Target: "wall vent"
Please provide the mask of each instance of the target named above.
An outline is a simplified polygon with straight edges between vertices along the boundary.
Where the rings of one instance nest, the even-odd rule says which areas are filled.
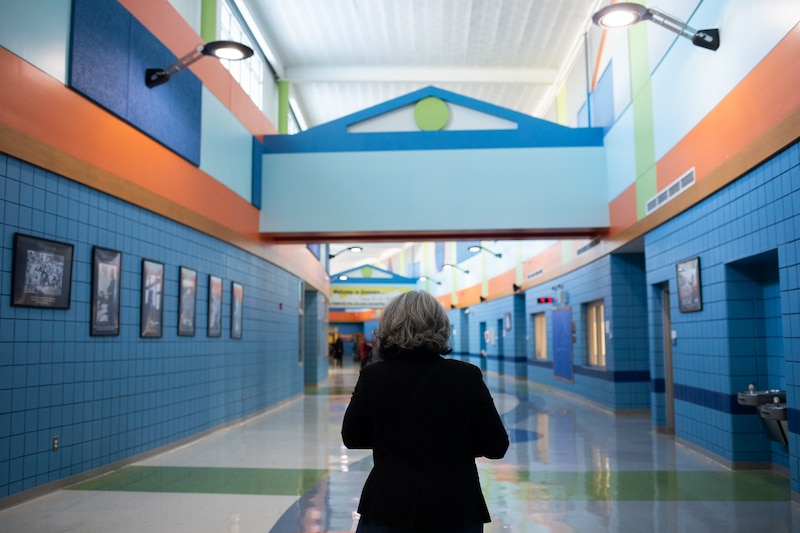
[[[580,255],[584,253],[595,246],[597,246],[600,242],[600,237],[596,237],[593,239],[588,243],[579,249],[577,251],[576,255]]]
[[[653,197],[646,202],[646,214],[648,215],[662,206],[676,196],[695,183],[695,169],[693,167],[680,177],[674,181]]]
[[[543,275],[543,269],[540,268],[534,272],[527,275],[527,280],[533,279],[542,275]]]

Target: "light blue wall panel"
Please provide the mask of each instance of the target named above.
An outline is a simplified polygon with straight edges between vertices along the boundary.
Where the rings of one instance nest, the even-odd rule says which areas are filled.
[[[252,155],[253,139],[249,132],[207,88],[203,87],[202,100],[202,119],[200,168],[250,203],[252,194]]]
[[[608,219],[605,152],[601,147],[570,148],[392,151],[285,154],[265,154],[264,159],[262,206],[260,229],[267,232],[352,231],[363,229],[363,220],[369,220],[370,231],[462,230],[468,229],[607,227]],[[370,200],[358,203],[359,217],[352,218],[353,191]]]
[[[634,125],[632,108],[628,107],[605,137],[607,173],[608,181],[608,194],[607,201],[610,202],[636,181]]]
[[[655,129],[655,154],[657,159],[661,158],[674,146],[736,86],[793,27],[800,16],[800,3],[795,0],[762,0],[747,2],[728,2],[716,0],[703,2],[689,24],[696,29],[711,27],[720,29],[720,48],[714,52],[694,46],[686,39],[677,38],[668,55],[651,59],[652,76],[653,114]],[[655,36],[655,32],[675,35],[652,24],[648,29],[649,35]]]
[[[23,1],[3,0],[0,4],[0,45],[6,48],[65,84],[67,76],[67,59],[71,10],[71,2],[63,0],[27,0]]]

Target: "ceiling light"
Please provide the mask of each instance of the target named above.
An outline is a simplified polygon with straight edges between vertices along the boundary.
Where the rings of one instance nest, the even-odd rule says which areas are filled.
[[[717,50],[720,44],[719,29],[695,30],[680,20],[654,8],[647,8],[640,4],[629,2],[622,2],[606,6],[595,13],[592,18],[595,24],[606,29],[624,28],[644,20],[649,20],[671,31],[692,41],[696,45],[711,50]]]
[[[427,276],[421,276],[417,279],[420,281],[426,282],[425,281],[437,284],[437,285],[441,285],[442,283],[431,278]]]
[[[359,253],[363,251],[363,248],[359,246],[350,246],[352,247],[345,248],[334,254],[329,254],[329,259],[332,259],[341,254],[348,251],[354,253]]]
[[[496,253],[490,250],[489,249],[479,245],[473,245],[468,248],[468,251],[473,252],[477,252],[481,250],[484,250],[498,258],[502,258],[502,254],[500,253]]]
[[[462,268],[457,265],[449,263],[447,263],[442,265],[443,270],[444,269],[449,269],[454,268],[463,272],[467,274],[469,274],[469,270],[466,270]]]
[[[240,60],[245,59],[253,55],[253,50],[249,47],[243,44],[231,41],[213,41],[203,45],[199,45],[190,52],[163,69],[151,68],[146,69],[145,82],[149,89],[167,82],[173,76],[186,68],[203,57],[210,56],[228,60]]]

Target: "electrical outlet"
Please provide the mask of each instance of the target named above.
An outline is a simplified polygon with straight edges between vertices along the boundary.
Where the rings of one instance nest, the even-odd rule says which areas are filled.
[[[52,451],[56,453],[59,449],[60,444],[58,436],[54,436],[52,440]]]

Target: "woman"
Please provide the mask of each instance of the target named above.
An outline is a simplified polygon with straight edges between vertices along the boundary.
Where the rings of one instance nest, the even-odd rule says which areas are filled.
[[[453,351],[448,347],[450,324],[442,305],[429,293],[413,291],[398,296],[385,309],[374,339],[373,354],[378,362],[366,366],[361,372],[343,421],[342,438],[347,448],[373,449],[374,467],[365,483],[358,508],[361,518],[356,533],[409,533],[413,532],[460,533],[481,532],[490,518],[481,490],[475,461],[475,457],[502,458],[509,445],[508,436],[478,366],[441,357]]]

